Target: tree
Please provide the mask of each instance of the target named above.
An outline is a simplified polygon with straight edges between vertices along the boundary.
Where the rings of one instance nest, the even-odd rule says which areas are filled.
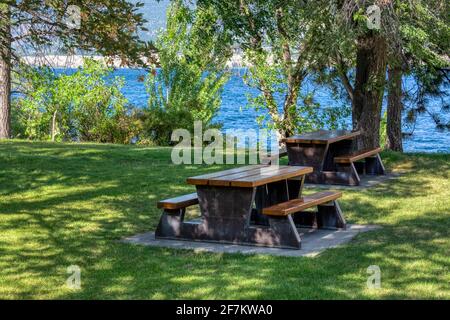
[[[359,142],[359,147],[364,149],[378,147],[380,144],[379,138],[382,102],[385,83],[385,79],[387,60],[386,42],[384,37],[370,32],[358,39],[356,65],[356,78],[353,93],[352,109],[353,111],[353,128],[362,132]]]
[[[425,79],[419,81],[423,89],[436,75],[435,70],[441,72],[448,63],[448,25],[442,17],[445,6],[442,1],[433,1],[427,2],[419,0],[400,1],[394,0],[359,0],[331,1],[325,0],[320,2],[322,12],[320,19],[326,27],[322,28],[316,37],[318,43],[323,42],[328,44],[315,51],[315,55],[320,62],[320,79],[334,88],[344,87],[348,99],[352,102],[353,129],[362,131],[362,138],[359,142],[361,148],[370,148],[379,146],[381,110],[384,91],[388,89],[388,121],[387,125],[389,144],[396,149],[401,149],[401,135],[402,96],[404,92],[401,87],[402,76],[405,72],[426,74]],[[379,22],[375,25],[370,17],[374,9],[379,8]],[[386,68],[389,64],[389,82],[386,86]],[[438,14],[429,11],[431,7],[439,7]],[[426,65],[432,66],[427,73],[422,72]],[[336,79],[340,79],[340,83],[336,83]]]
[[[70,54],[77,53],[95,52],[110,58],[119,57],[123,63],[137,63],[141,64],[145,62],[142,58],[151,52],[152,45],[141,41],[138,36],[139,31],[145,31],[143,15],[136,11],[143,5],[140,3],[132,4],[124,0],[80,0],[72,1],[70,7],[66,1],[52,0],[25,0],[21,1],[7,0],[0,0],[0,138],[10,138],[11,81],[11,74],[14,65],[20,60],[20,56],[27,52],[34,54],[45,52],[57,51]]]
[[[235,45],[242,50],[248,67],[247,83],[259,91],[260,95],[250,98],[250,104],[257,109],[262,109],[268,114],[268,118],[259,119],[270,127],[277,130],[282,138],[297,132],[312,130],[325,125],[325,119],[333,120],[340,117],[341,110],[334,108],[320,109],[318,104],[314,102],[312,93],[302,94],[301,89],[315,62],[315,57],[311,54],[310,47],[314,40],[314,30],[319,27],[320,21],[314,18],[316,7],[315,1],[239,0],[229,1],[213,0],[204,2],[212,4],[219,13],[224,27],[232,36]]]
[[[448,102],[443,101],[440,114],[427,105],[427,97],[438,99],[447,94],[441,88],[450,84],[448,75],[450,64],[448,53],[450,49],[450,23],[448,13],[450,9],[448,1],[436,0],[423,1],[419,0],[411,0],[406,4],[397,3],[395,8],[400,24],[399,33],[401,40],[402,48],[401,57],[395,56],[390,56],[390,83],[388,93],[388,100],[387,147],[392,150],[402,151],[402,111],[406,111],[406,121],[414,124],[419,114],[428,113],[439,129],[450,129],[450,124],[442,122],[442,114],[448,111]],[[412,75],[416,85],[412,92],[408,92],[402,88],[402,75]]]
[[[261,91],[261,95],[252,101],[254,106],[267,110],[274,127],[280,131],[282,138],[297,131],[310,130],[323,125],[318,114],[317,104],[312,103],[311,94],[301,98],[301,87],[307,76],[312,73],[323,54],[321,51],[327,51],[327,42],[321,42],[332,28],[324,30],[325,20],[340,19],[340,26],[346,23],[346,17],[350,17],[352,27],[346,28],[357,40],[356,79],[354,88],[346,81],[348,93],[352,96],[354,128],[362,131],[362,142],[366,146],[379,144],[377,138],[372,141],[372,131],[379,131],[382,90],[384,86],[383,77],[386,67],[386,42],[377,32],[353,26],[353,18],[360,10],[358,3],[344,3],[329,1],[287,1],[237,0],[235,1],[212,1],[220,12],[225,28],[232,31],[235,42],[243,48],[245,56],[250,63],[250,72],[251,84]],[[330,3],[342,13],[337,18],[330,8]],[[282,106],[277,105],[277,96],[282,96]],[[325,35],[318,40],[320,34]]]
[[[147,88],[149,95],[148,108],[145,113],[145,126],[148,130],[149,137],[154,143],[167,145],[171,143],[171,135],[174,129],[182,128],[194,132],[194,121],[201,121],[204,128],[221,126],[212,122],[220,107],[222,90],[229,77],[226,64],[231,56],[231,40],[218,21],[218,17],[213,7],[208,4],[200,4],[194,9],[184,4],[182,0],[173,0],[167,13],[167,26],[155,42],[159,59],[158,64],[160,68],[152,70],[147,81]]]
[[[345,0],[340,7],[338,1],[334,4],[338,9],[337,24],[343,23],[346,27],[342,30],[350,30],[349,35],[355,39],[356,44],[354,48],[355,54],[355,79],[353,87],[347,79],[348,66],[339,62],[340,73],[345,82],[345,86],[352,101],[352,114],[353,130],[361,130],[361,136],[358,140],[359,148],[372,148],[380,146],[380,133],[381,111],[386,80],[386,71],[389,52],[398,50],[398,27],[397,18],[393,12],[394,1],[390,0]]]
[[[0,3],[0,139],[5,138],[9,138],[10,132],[10,108],[11,86],[11,36],[10,38],[11,31],[11,27],[8,22],[10,15],[10,8],[6,5]]]

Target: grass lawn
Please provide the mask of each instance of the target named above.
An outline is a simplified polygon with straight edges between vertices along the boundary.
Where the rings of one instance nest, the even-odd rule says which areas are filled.
[[[152,248],[120,243],[122,237],[155,229],[161,212],[156,207],[156,200],[194,191],[185,182],[186,177],[224,168],[219,166],[177,166],[170,163],[170,148],[144,148],[110,145],[33,143],[21,141],[2,141],[0,145],[0,299],[37,299],[48,298],[73,299],[266,299],[441,298],[450,299],[450,155],[404,155],[389,153],[383,155],[387,169],[407,171],[396,180],[364,191],[346,191],[340,205],[349,223],[382,225],[382,229],[360,235],[346,246],[328,250],[314,258],[297,258],[198,253],[189,251]],[[67,267],[71,265],[81,266],[81,290],[66,288]],[[367,269],[371,264],[381,267],[381,289],[366,289]]]

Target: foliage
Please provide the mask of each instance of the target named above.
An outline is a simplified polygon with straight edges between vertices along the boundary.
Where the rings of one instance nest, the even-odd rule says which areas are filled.
[[[15,106],[13,110],[14,135],[35,139],[45,140],[49,139],[123,143],[129,143],[138,132],[140,126],[139,121],[120,90],[123,86],[123,78],[110,78],[111,69],[107,68],[101,63],[86,59],[83,67],[70,74],[62,74],[56,75],[50,68],[39,68],[35,69],[24,67],[20,81],[24,84],[22,88],[23,94],[16,98],[14,102]]]
[[[331,130],[338,129],[346,129],[348,126],[345,119],[351,116],[351,109],[345,104],[341,106],[325,106],[316,102],[314,98],[314,91],[307,94],[299,92],[297,104],[292,106],[287,110],[292,127],[295,132],[309,132],[322,129],[327,129]],[[267,107],[266,101],[263,95],[254,96],[248,93],[247,98],[249,102],[249,106],[254,108],[257,111],[266,111],[261,113],[256,120],[260,127],[264,127],[275,130],[284,132],[288,129],[283,117],[278,116],[274,114],[267,113]],[[274,90],[275,96],[281,96],[285,92],[284,88],[284,83],[273,78],[273,83],[266,78],[266,83],[271,85]],[[245,76],[246,81],[252,86],[254,80],[250,74]],[[272,69],[272,67],[266,66],[266,69]]]
[[[405,92],[405,118],[408,125],[414,127],[415,122],[420,115],[427,114],[435,123],[437,128],[443,130],[450,130],[450,121],[445,119],[445,115],[449,115],[450,103],[447,91],[450,86],[449,74],[450,60],[448,53],[450,52],[450,22],[448,13],[450,9],[450,4],[446,1],[435,0],[425,1],[414,0],[409,4],[399,3],[397,9],[401,23],[400,32],[404,46],[406,63],[405,74],[413,76],[416,85]],[[429,104],[429,98],[435,98],[432,100],[441,100],[440,104],[434,105]]]
[[[431,66],[437,69],[445,69],[449,67],[450,62],[447,55],[450,51],[450,18],[448,14],[450,7],[449,2],[435,1],[411,0],[409,4],[398,1],[396,12],[399,18],[401,38],[404,46],[405,54],[412,64],[417,66],[420,61],[428,66]]]
[[[160,69],[152,71],[148,76],[147,87],[150,96],[146,112],[144,125],[151,139],[159,144],[170,144],[170,136],[174,129],[181,128],[193,131],[194,121],[201,121],[204,128],[219,126],[212,123],[214,117],[217,113],[221,103],[221,95],[223,87],[229,78],[225,68],[227,59],[230,55],[228,35],[223,31],[217,21],[218,17],[212,8],[208,6],[199,6],[195,11],[181,1],[174,1],[169,8],[167,15],[168,20],[166,29],[159,37],[155,44],[158,50]]]
[[[380,126],[380,147],[384,149],[386,147],[387,143],[387,112],[385,112],[382,117],[381,119]]]
[[[9,21],[12,33],[12,47],[14,51],[13,57],[20,55],[60,50],[61,52],[74,53],[80,50],[84,52],[93,50],[98,54],[108,57],[116,56],[121,59],[123,63],[143,63],[142,58],[150,53],[151,43],[146,43],[139,38],[139,33],[147,30],[145,26],[147,21],[143,18],[143,13],[138,11],[144,4],[138,1],[114,0],[78,0],[69,2],[56,0],[26,0],[20,1],[2,0],[9,8],[11,17]],[[78,7],[80,11],[79,17],[69,10],[69,5]],[[71,25],[69,21],[79,19],[79,23]],[[8,44],[6,42],[0,41],[0,48]],[[0,33],[0,40],[8,35]]]
[[[15,91],[20,93],[13,98],[12,119],[12,136],[18,138],[23,138],[43,140],[50,138],[51,132],[52,115],[55,111],[54,94],[55,82],[58,78],[50,68],[38,68],[34,69],[25,65],[21,65],[18,72],[13,74],[18,76],[14,83],[20,83],[20,87],[15,87]]]
[[[446,77],[447,71],[440,71],[430,66],[424,65],[414,66],[414,71],[411,72],[414,85],[406,89],[404,93],[405,115],[405,119],[406,125],[414,130],[417,119],[421,116],[426,115],[434,122],[438,130],[446,131],[450,130],[450,99],[448,92],[450,86],[450,82]],[[428,103],[431,99],[438,102],[432,104]]]

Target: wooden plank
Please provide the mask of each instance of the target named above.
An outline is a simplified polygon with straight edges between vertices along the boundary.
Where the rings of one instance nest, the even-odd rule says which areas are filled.
[[[266,165],[249,165],[251,166],[246,166],[227,170],[211,173],[188,178],[187,181],[188,184],[197,185],[207,185],[209,180],[210,179],[222,177],[251,170],[253,170],[257,167],[261,168],[266,167],[268,166]]]
[[[283,180],[304,175],[313,172],[313,167],[288,166],[254,165],[209,174],[188,178],[187,181],[189,184],[200,185],[226,186],[239,187],[254,187],[277,181]]]
[[[336,200],[342,196],[341,192],[328,191],[324,191],[309,195],[305,196],[299,199],[295,199],[291,200],[269,207],[263,209],[263,214],[273,216],[284,216],[305,210],[312,207],[332,201]]]
[[[190,194],[180,196],[160,201],[157,203],[157,207],[172,210],[179,209],[198,204],[198,200],[197,193],[194,193]]]
[[[229,175],[213,178],[208,179],[208,185],[219,186],[231,186],[231,182],[235,180],[241,179],[253,176],[257,176],[263,174],[267,174],[274,171],[278,170],[278,166],[268,166],[264,167],[256,167],[252,170],[249,170]]]
[[[269,183],[288,179],[304,175],[313,172],[313,167],[291,166],[280,166],[279,169],[273,171],[263,172],[261,174],[244,177],[235,179],[231,181],[230,186],[237,187],[255,187],[264,185]]]
[[[347,155],[340,156],[334,158],[334,162],[337,163],[349,163],[353,162],[372,156],[379,154],[381,152],[381,148],[374,148],[376,149],[371,149],[363,150]]]
[[[282,141],[286,143],[294,143],[315,144],[323,144],[332,143],[343,140],[352,139],[360,135],[360,131],[353,131],[355,132],[344,130],[321,130],[313,132],[306,133],[299,135],[297,135],[283,139]]]

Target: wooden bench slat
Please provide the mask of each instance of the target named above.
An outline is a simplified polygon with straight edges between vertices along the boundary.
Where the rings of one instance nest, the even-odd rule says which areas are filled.
[[[269,207],[263,209],[263,214],[267,215],[276,216],[284,216],[305,210],[312,207],[325,203],[336,200],[342,196],[341,192],[328,191],[325,191],[305,196],[299,199],[295,199],[291,200]]]
[[[334,158],[334,162],[337,163],[349,163],[357,161],[380,153],[381,152],[381,148],[376,148],[374,149],[364,150],[360,151],[347,155],[339,156]]]
[[[192,193],[190,194],[184,195],[160,201],[157,203],[157,207],[165,209],[174,210],[183,208],[198,204],[199,203],[197,193]]]

